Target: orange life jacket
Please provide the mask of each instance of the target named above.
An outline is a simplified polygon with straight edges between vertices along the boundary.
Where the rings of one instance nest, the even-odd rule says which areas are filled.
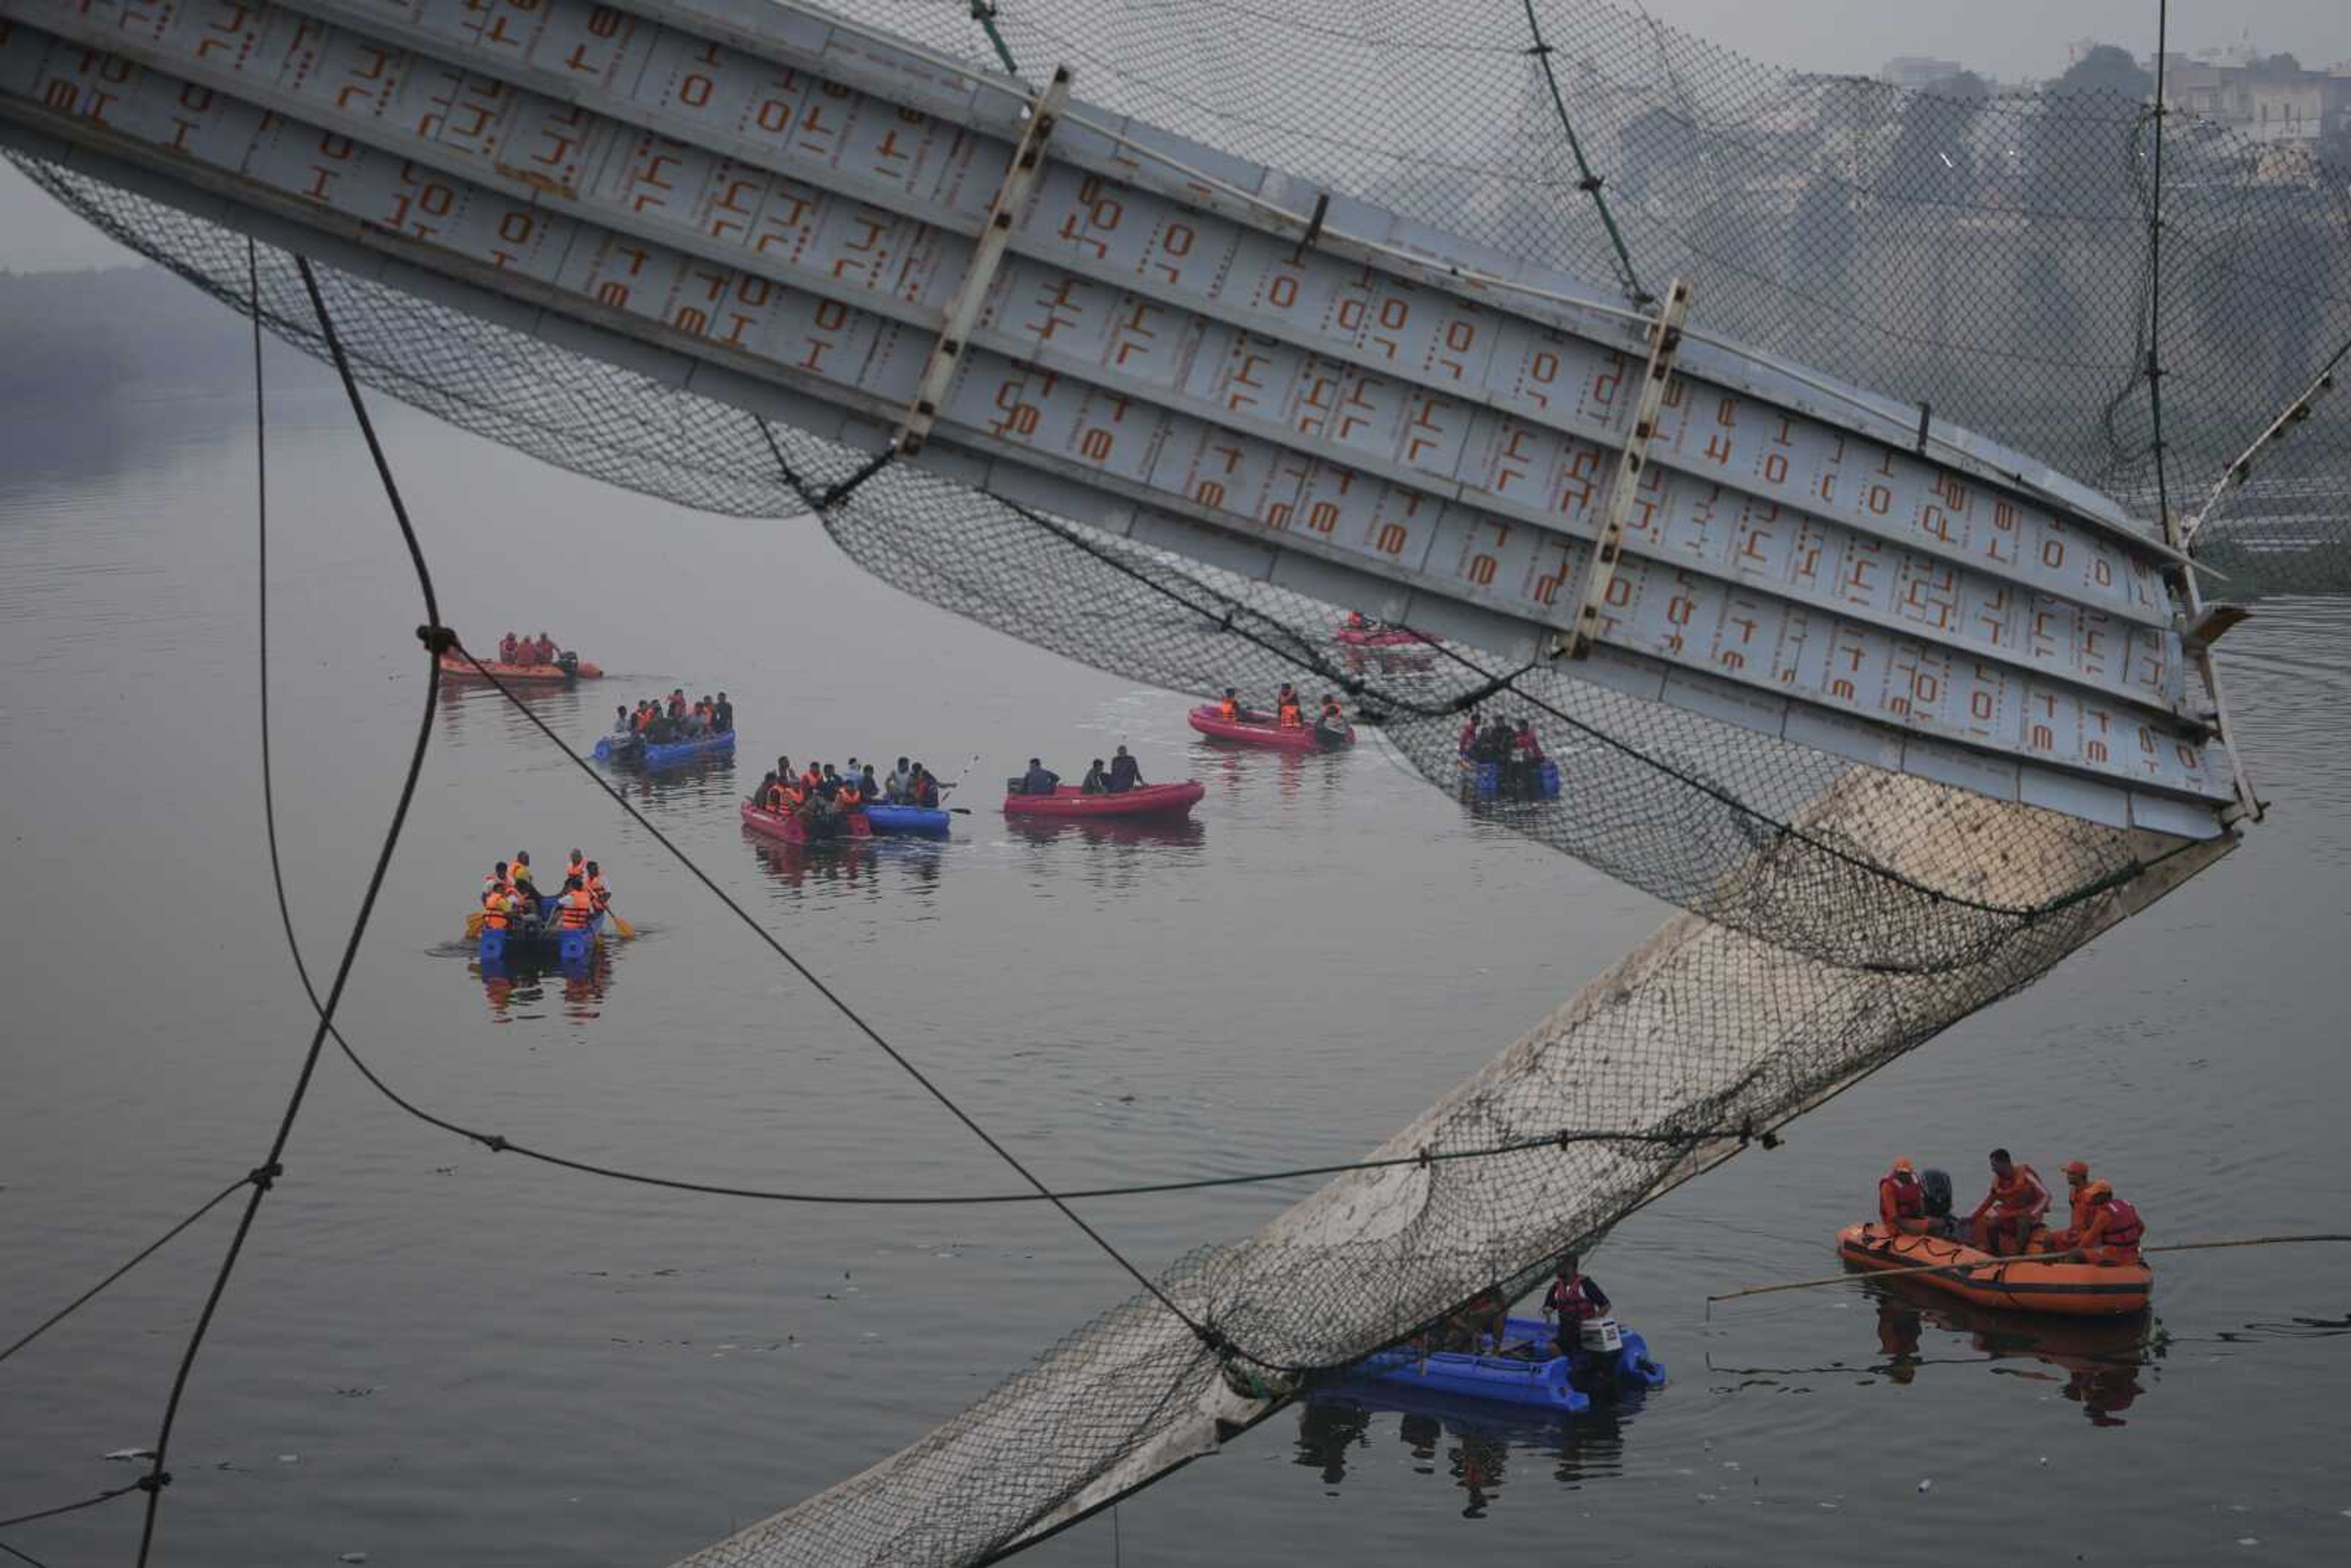
[[[838,790],[836,798],[842,810],[855,810],[862,802],[862,793],[855,784],[843,782]]]
[[[2145,1226],[2134,1206],[2119,1197],[2111,1197],[2104,1206],[2092,1206],[2089,1219],[2080,1244],[2086,1249],[2099,1249],[2135,1253],[2145,1232]]]
[[[594,901],[584,890],[574,889],[568,892],[561,898],[558,922],[561,928],[578,930],[585,929],[592,924],[596,912]]]
[[[502,884],[486,887],[482,896],[483,916],[484,928],[503,931],[508,927],[509,899]]]
[[[2086,1188],[2086,1183],[2082,1186],[2074,1188],[2069,1196],[2071,1230],[2077,1237],[2087,1229],[2093,1207],[2085,1197]]]
[[[1891,1174],[1880,1178],[1879,1186],[1881,1221],[1891,1228],[1900,1218],[1923,1218],[1925,1214],[1925,1189],[1915,1178],[1905,1182]]]
[[[1328,701],[1322,706],[1321,713],[1323,719],[1334,722],[1343,722],[1343,711],[1342,706],[1336,700]]]
[[[1228,721],[1238,722],[1241,717],[1241,709],[1239,705],[1235,699],[1228,698],[1218,703],[1218,712],[1220,716]]]
[[[811,766],[802,773],[800,779],[801,791],[804,796],[816,790],[822,783],[822,774],[819,768]]]
[[[1278,721],[1280,727],[1288,728],[1302,727],[1302,713],[1298,704],[1293,700],[1282,704],[1279,711]]]
[[[581,879],[584,886],[586,882],[585,863],[584,860],[572,862],[567,865],[562,874],[564,878],[578,877]]]

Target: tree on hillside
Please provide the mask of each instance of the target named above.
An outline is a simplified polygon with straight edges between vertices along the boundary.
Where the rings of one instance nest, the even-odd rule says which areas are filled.
[[[2040,113],[2029,123],[2024,139],[2027,203],[2037,211],[2104,217],[2136,205],[2145,108],[2152,94],[2153,79],[2124,49],[2108,44],[2093,47],[2043,92]]]

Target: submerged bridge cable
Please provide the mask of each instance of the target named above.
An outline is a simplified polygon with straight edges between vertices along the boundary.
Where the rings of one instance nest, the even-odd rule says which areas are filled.
[[[236,1179],[101,1280],[0,1351],[0,1364],[5,1362],[106,1290],[205,1216],[254,1178],[250,1173]]]
[[[419,633],[427,645],[428,666],[425,696],[413,745],[393,810],[327,996],[264,1161],[251,1173],[248,1199],[189,1338],[172,1384],[148,1471],[136,1485],[147,1494],[137,1563],[143,1568],[152,1551],[162,1493],[172,1479],[167,1467],[170,1441],[194,1364],[264,1198],[283,1171],[282,1159],[355,962],[416,790],[432,735],[440,688],[438,645],[444,641],[432,575],[307,256],[294,256],[327,348],[375,464],[417,578],[427,620]],[[247,240],[248,284],[256,340],[256,400],[260,394],[260,303],[256,246]]]

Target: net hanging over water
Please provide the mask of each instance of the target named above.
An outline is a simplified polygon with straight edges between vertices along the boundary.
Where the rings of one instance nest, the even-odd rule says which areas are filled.
[[[979,1562],[1020,1546],[1221,1441],[1311,1377],[1407,1335],[1493,1283],[1518,1288],[1648,1200],[2011,990],[2226,852],[2233,843],[2111,825],[1888,769],[1593,681],[1580,664],[1451,637],[1440,647],[1348,651],[1330,636],[1349,604],[967,486],[760,414],[384,281],[329,275],[327,291],[359,373],[379,390],[540,459],[640,492],[745,518],[808,515],[863,568],[914,596],[1097,667],[1179,691],[1342,690],[1437,787],[1458,787],[1467,707],[1533,722],[1565,780],[1558,799],[1467,804],[1683,912],[1378,1153],[1409,1157],[1604,1128],[1627,1135],[1345,1176],[1247,1240],[1201,1249],[1157,1276],[1182,1319],[1146,1294],[1075,1333],[956,1420],[874,1469],[694,1556],[696,1564]],[[2170,125],[2165,148],[2160,476],[2148,358],[2152,116],[2126,96],[1930,93],[1761,67],[1608,5],[1574,1],[1375,9],[1329,0],[1257,8],[1223,0],[1006,0],[984,28],[961,5],[874,3],[841,7],[978,68],[996,63],[990,30],[1031,79],[1073,66],[1089,100],[1656,307],[1669,278],[1688,280],[1705,329],[1887,392],[2092,485],[2160,538],[2157,491],[2190,511],[2351,336],[2351,261],[2344,183],[2215,128]],[[2351,586],[2351,507],[2341,493],[2351,401],[2324,398],[2204,518],[2195,554],[2230,574],[2230,592]],[[246,249],[235,227],[49,161],[19,165],[89,221],[242,309]],[[319,350],[290,259],[265,252],[260,308],[281,338]],[[0,0],[0,16],[42,25],[47,6]]]

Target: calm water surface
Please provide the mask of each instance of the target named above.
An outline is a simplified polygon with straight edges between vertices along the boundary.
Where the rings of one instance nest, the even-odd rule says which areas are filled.
[[[1557,1562],[2160,1562],[2351,1560],[2351,1248],[2227,1251],[2166,1261],[2155,1326],[2055,1331],[1844,1287],[1703,1308],[1708,1291],[1820,1273],[1892,1154],[1949,1166],[1971,1190],[1985,1146],[2006,1142],[2047,1172],[2078,1151],[2138,1198],[2162,1239],[2347,1227],[2343,978],[2351,919],[2351,605],[2273,601],[2225,649],[2272,818],[2232,859],[2018,998],[1970,1021],[1620,1230],[1593,1266],[1675,1375],[1646,1404],[1580,1423],[1515,1421],[1474,1408],[1296,1410],[1034,1554],[1039,1563]],[[554,631],[614,675],[535,706],[583,745],[622,701],[677,685],[731,694],[747,743],[737,765],[640,787],[639,801],[739,899],[1053,1182],[1094,1186],[1348,1157],[1379,1141],[1665,918],[1654,902],[1466,817],[1374,746],[1339,759],[1217,755],[1191,745],[1181,698],[1076,667],[895,595],[845,564],[810,524],[716,520],[590,486],[393,410],[383,420],[452,622],[485,646],[507,628]],[[178,1438],[161,1558],[179,1564],[660,1563],[843,1476],[917,1436],[1127,1290],[1062,1222],[1027,1209],[862,1211],[684,1197],[504,1160],[399,1115],[330,1056],[198,1371]],[[95,416],[32,407],[0,422],[0,983],[9,999],[0,1120],[0,1338],[37,1319],[259,1157],[309,1030],[270,903],[257,783],[251,437],[231,390]],[[590,1159],[717,1181],[855,1192],[1004,1190],[1011,1180],[495,697],[455,693],[343,1013],[353,1040],[402,1092],[461,1121]],[[423,693],[406,561],[340,406],[297,397],[273,406],[274,612],[281,824],[305,948],[328,971],[365,878]],[[227,1229],[226,1210],[0,1372],[0,1516],[129,1479],[104,1454],[150,1440],[171,1368]],[[980,809],[946,842],[789,857],[743,837],[733,802],[776,754],[922,758]],[[601,862],[642,936],[587,976],[485,981],[455,937],[487,863],[524,846],[550,866],[576,843]],[[995,783],[1037,752],[1071,776],[1124,740],[1152,777],[1207,780],[1195,830],[1160,837],[1014,831],[986,810]],[[1089,1216],[1142,1261],[1249,1230],[1304,1186],[1094,1203]],[[50,1563],[123,1563],[137,1528],[128,1502],[11,1535]]]

